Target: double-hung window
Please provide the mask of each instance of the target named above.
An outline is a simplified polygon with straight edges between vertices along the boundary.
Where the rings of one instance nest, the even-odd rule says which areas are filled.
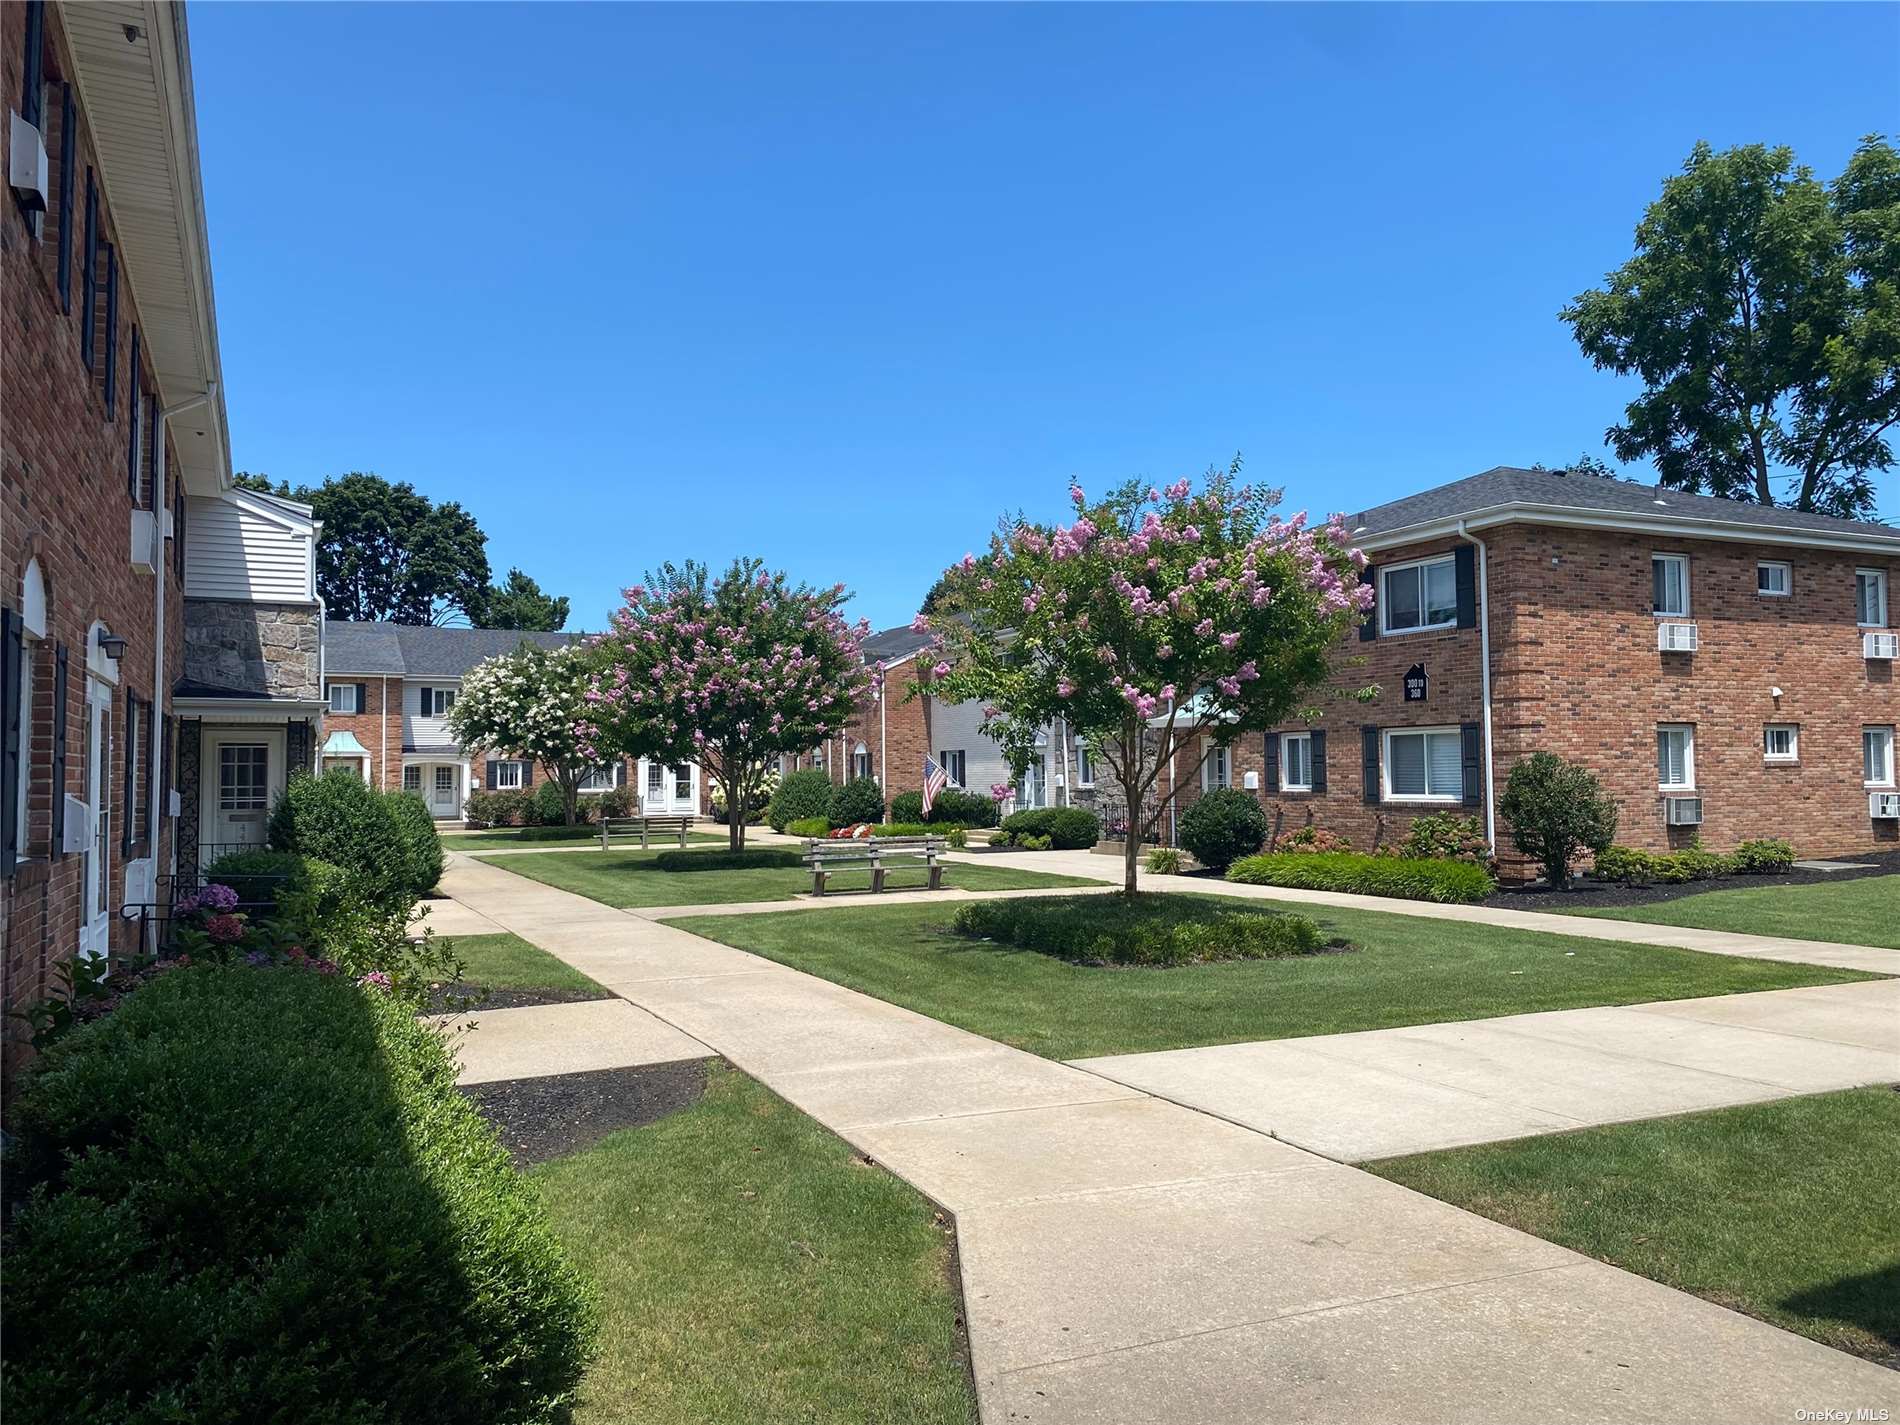
[[[419,690],[420,694],[420,715],[426,717],[444,717],[454,705],[456,698],[456,689],[447,687],[424,687]]]
[[[1693,790],[1695,784],[1694,745],[1694,727],[1686,724],[1659,724],[1657,736],[1659,788],[1665,791]]]
[[[937,753],[937,763],[948,778],[951,785],[960,789],[965,787],[965,777],[966,759],[964,750],[942,750]]]
[[[1758,594],[1765,597],[1785,597],[1790,595],[1792,582],[1791,566],[1788,562],[1762,561],[1757,566],[1757,586]]]
[[[1654,554],[1652,558],[1652,586],[1653,612],[1659,616],[1686,617],[1690,610],[1689,587],[1689,562],[1687,556],[1671,554]]]
[[[1888,619],[1887,578],[1885,570],[1873,569],[1857,569],[1856,574],[1856,621],[1861,627],[1886,628]]]
[[[1086,743],[1078,741],[1075,747],[1075,772],[1076,786],[1080,788],[1093,787],[1095,779],[1093,759]]]
[[[1895,729],[1890,726],[1864,727],[1863,734],[1864,781],[1869,787],[1892,787],[1896,783],[1894,752]]]
[[[578,790],[587,793],[597,793],[609,791],[617,785],[620,764],[610,764],[605,766],[591,769],[579,784]]]
[[[1201,786],[1203,791],[1208,791],[1228,788],[1231,784],[1230,773],[1231,764],[1229,747],[1214,747],[1208,752],[1201,765]]]
[[[1766,725],[1764,729],[1764,760],[1771,762],[1792,762],[1798,760],[1798,729],[1795,724]]]
[[[872,776],[872,759],[868,749],[861,745],[854,750],[852,757],[852,774],[854,778],[868,778]]]
[[[494,787],[498,790],[518,790],[523,788],[525,780],[525,764],[518,760],[505,760],[494,763]]]
[[[360,714],[363,710],[361,703],[361,685],[354,683],[344,683],[338,682],[329,684],[328,693],[329,712],[336,714]]]
[[[1461,733],[1458,728],[1387,730],[1384,735],[1385,800],[1461,802],[1464,792]]]
[[[1312,791],[1312,740],[1310,734],[1283,734],[1280,739],[1280,786],[1283,791]]]
[[[1381,633],[1390,634],[1458,626],[1456,560],[1450,555],[1441,557],[1389,566],[1379,569],[1380,589],[1378,600]]]

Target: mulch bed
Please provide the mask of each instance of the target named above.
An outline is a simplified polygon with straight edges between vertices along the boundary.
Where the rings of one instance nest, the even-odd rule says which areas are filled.
[[[582,1152],[613,1132],[654,1122],[696,1102],[704,1093],[708,1057],[669,1063],[465,1085],[461,1090],[493,1126],[519,1168]]]
[[[466,981],[434,986],[424,1005],[424,1013],[448,1013],[485,1009],[490,1010],[591,1001],[614,997],[608,992],[551,988],[525,989],[487,988]]]
[[[1803,859],[1832,859],[1864,865],[1865,869],[1820,871],[1797,868],[1780,875],[1732,875],[1682,883],[1633,886],[1577,878],[1568,890],[1556,891],[1540,882],[1521,886],[1503,887],[1479,904],[1491,907],[1524,910],[1560,910],[1585,907],[1593,908],[1636,907],[1657,904],[1722,889],[1785,887],[1839,882],[1881,875],[1900,874],[1900,850]]]

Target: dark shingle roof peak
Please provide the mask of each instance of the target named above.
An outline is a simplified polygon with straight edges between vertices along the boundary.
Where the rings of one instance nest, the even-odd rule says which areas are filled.
[[[325,626],[325,665],[328,672],[421,676],[460,677],[484,660],[512,652],[525,641],[551,649],[581,640],[583,634],[404,625],[388,622],[328,620]]]

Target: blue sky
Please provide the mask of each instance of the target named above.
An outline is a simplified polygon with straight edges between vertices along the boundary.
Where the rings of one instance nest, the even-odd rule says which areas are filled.
[[[1630,393],[1584,361],[1555,312],[1629,255],[1634,222],[1694,143],[1781,142],[1831,178],[1864,132],[1900,128],[1894,69],[1900,6],[1029,7],[203,4],[190,12],[205,182],[235,466],[300,481],[367,468],[474,511],[498,576],[513,563],[574,600],[574,625],[599,628],[619,589],[662,560],[755,553],[813,583],[845,582],[876,626],[905,621],[940,567],[981,544],[1003,509],[1059,514],[1067,483],[1187,475],[1244,451],[1250,475],[1286,487],[1288,508],[1355,510],[1500,463],[1565,462],[1600,443]],[[1882,510],[1900,517],[1900,490],[1887,478]]]

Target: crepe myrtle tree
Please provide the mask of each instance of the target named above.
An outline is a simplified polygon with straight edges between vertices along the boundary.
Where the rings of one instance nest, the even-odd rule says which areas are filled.
[[[1198,492],[1187,478],[1160,491],[1131,481],[1092,505],[1078,486],[1070,489],[1074,520],[1054,526],[1004,519],[983,558],[969,554],[952,570],[933,614],[920,614],[914,628],[935,633],[930,683],[937,696],[984,701],[988,727],[1020,779],[1040,729],[1059,716],[1090,743],[1124,789],[1131,817],[1124,852],[1124,893],[1134,895],[1140,841],[1159,821],[1176,792],[1160,775],[1180,748],[1198,739],[1202,754],[1285,720],[1330,676],[1332,652],[1372,599],[1357,577],[1366,560],[1349,542],[1341,516],[1316,527],[1302,513],[1286,520],[1271,512],[1279,492],[1240,483],[1238,460],[1226,472],[1211,471]],[[1149,792],[1158,792],[1153,811],[1143,812]]]
[[[533,760],[562,792],[565,824],[576,824],[579,786],[598,761],[577,727],[588,711],[584,696],[590,684],[590,652],[576,644],[550,650],[524,640],[515,651],[479,662],[464,678],[447,720],[451,732],[463,746]]]
[[[868,623],[848,624],[839,610],[849,596],[841,583],[823,591],[789,583],[783,572],[768,572],[759,559],[744,558],[713,581],[704,567],[690,561],[683,569],[668,566],[625,591],[625,602],[594,649],[598,660],[579,727],[584,743],[600,756],[618,752],[696,761],[723,791],[728,806],[746,807],[782,754],[806,752],[843,726],[871,686],[874,671],[865,666],[861,646]],[[729,846],[744,848],[746,819],[737,814],[728,820]]]

